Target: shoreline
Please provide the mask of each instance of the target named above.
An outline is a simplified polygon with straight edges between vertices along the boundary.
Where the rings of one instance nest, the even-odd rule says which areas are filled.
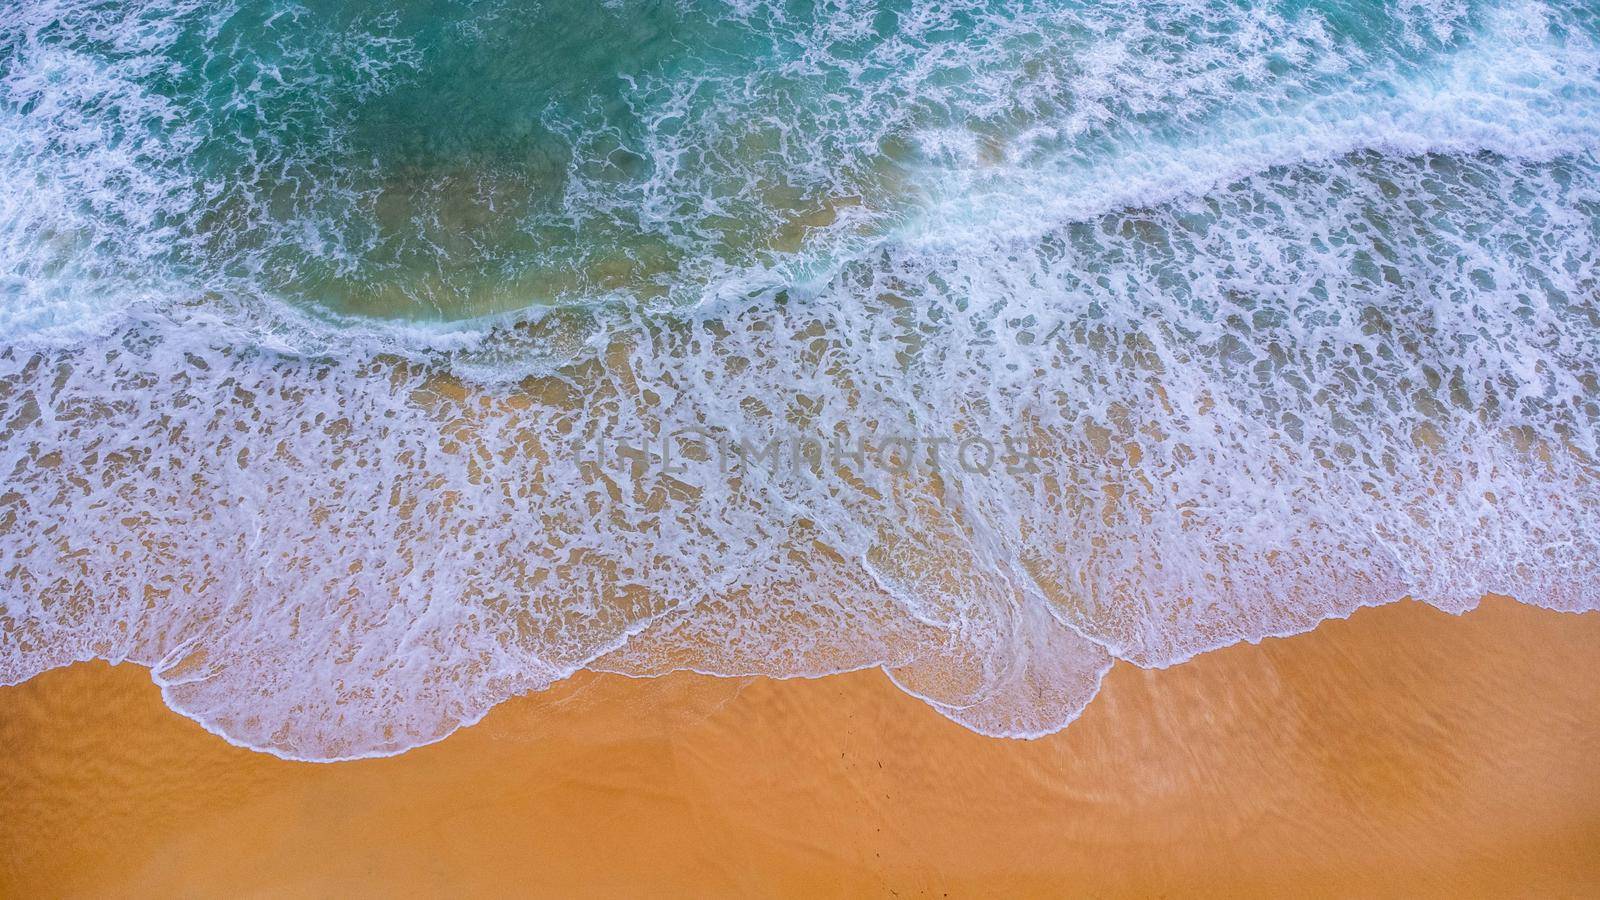
[[[286,762],[318,765],[347,763],[394,758],[441,743],[483,721],[501,707],[553,692],[575,679],[622,679],[626,681],[650,681],[662,678],[701,678],[742,682],[757,680],[779,683],[813,681],[875,673],[883,676],[893,689],[917,701],[927,709],[968,731],[994,740],[1029,741],[1048,739],[1072,727],[1100,695],[1106,677],[1113,668],[1132,667],[1145,672],[1158,672],[1183,666],[1198,658],[1238,646],[1258,646],[1267,642],[1291,639],[1317,630],[1331,622],[1346,621],[1362,611],[1398,604],[1420,603],[1409,596],[1396,600],[1363,602],[1343,613],[1330,615],[1301,630],[1285,629],[1202,649],[1166,664],[1145,666],[1113,655],[1088,704],[1057,730],[1025,734],[991,734],[975,730],[938,710],[937,701],[896,682],[889,670],[875,664],[818,674],[782,675],[727,675],[687,666],[658,674],[637,674],[617,669],[588,667],[610,657],[609,653],[600,654],[574,672],[542,688],[502,699],[438,738],[400,749],[333,758],[298,757],[271,746],[258,746],[233,737],[221,729],[193,717],[166,702],[165,686],[152,675],[157,666],[135,661],[114,662],[100,658],[70,662],[16,682],[0,683],[0,693],[62,670],[89,667],[126,668],[143,671],[160,693],[167,711],[192,723],[232,747],[264,755]],[[1446,609],[1430,604],[1418,604],[1457,618],[1471,614],[1485,602],[1507,602],[1565,615],[1600,614],[1600,610],[1568,610],[1522,603],[1509,595],[1485,594],[1474,606],[1459,610]]]
[[[532,887],[585,897],[647,884],[660,893],[861,894],[1074,890],[1098,894],[1346,893],[1575,892],[1600,888],[1600,773],[1587,763],[1600,744],[1600,619],[1490,598],[1460,617],[1411,601],[1367,607],[1296,636],[1229,646],[1164,670],[1116,664],[1081,717],[1062,732],[1027,742],[984,737],[948,721],[871,669],[812,680],[724,679],[681,673],[650,679],[584,673],[539,693],[509,700],[442,741],[395,756],[326,764],[293,762],[231,745],[168,709],[143,668],[90,662],[52,671],[0,694],[0,894],[86,894],[111,888],[136,896],[249,890],[300,895],[355,889],[421,894],[455,884],[477,894]]]

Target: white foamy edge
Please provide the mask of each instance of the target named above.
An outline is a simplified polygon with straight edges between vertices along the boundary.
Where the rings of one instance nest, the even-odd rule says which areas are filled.
[[[163,704],[173,713],[194,723],[231,746],[297,763],[328,764],[395,757],[444,741],[460,731],[475,726],[501,705],[547,691],[584,671],[635,680],[649,680],[683,673],[705,678],[736,680],[763,678],[775,681],[814,681],[875,669],[881,672],[892,688],[908,695],[964,729],[995,739],[1035,741],[1061,733],[1075,723],[1100,695],[1106,676],[1118,665],[1130,665],[1146,671],[1161,671],[1179,667],[1201,656],[1244,644],[1258,646],[1269,640],[1283,640],[1313,632],[1327,622],[1351,620],[1358,612],[1411,601],[1458,619],[1476,611],[1489,597],[1504,597],[1520,605],[1565,615],[1600,614],[1598,610],[1575,610],[1552,607],[1491,589],[1467,606],[1452,609],[1407,596],[1386,600],[1362,600],[1346,611],[1330,613],[1304,627],[1279,630],[1206,647],[1166,663],[1145,665],[1113,655],[1099,670],[1090,699],[1051,728],[1032,731],[997,732],[976,728],[951,713],[968,707],[949,705],[903,685],[885,664],[874,663],[822,671],[779,675],[754,671],[729,673],[684,666],[645,675],[590,665],[625,645],[631,637],[654,621],[649,619],[565,674],[536,689],[510,694],[434,737],[394,749],[380,749],[349,755],[321,757],[301,756],[272,745],[257,745],[235,737],[211,720],[184,711],[171,697],[171,688],[184,682],[164,679],[157,672],[167,660],[153,662],[88,655],[66,660],[19,679],[0,682],[0,688],[16,687],[48,673],[82,663],[100,660],[114,666],[131,665],[146,669],[153,684],[160,689]],[[1077,628],[1061,623],[1081,635]],[[1103,647],[1103,643],[1085,638]]]

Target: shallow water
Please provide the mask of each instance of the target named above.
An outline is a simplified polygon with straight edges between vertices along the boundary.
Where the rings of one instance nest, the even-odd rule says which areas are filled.
[[[350,5],[27,2],[0,14],[0,472],[1,681],[92,656],[153,664],[171,705],[239,743],[314,760],[406,750],[579,669],[815,675],[877,665],[948,716],[986,734],[1035,735],[1065,727],[1090,699],[1113,658],[1155,667],[1409,594],[1456,611],[1491,590],[1560,609],[1593,608],[1600,347],[1596,254],[1600,222],[1600,24],[1591,8],[1566,4],[910,3],[868,9],[770,5]]]

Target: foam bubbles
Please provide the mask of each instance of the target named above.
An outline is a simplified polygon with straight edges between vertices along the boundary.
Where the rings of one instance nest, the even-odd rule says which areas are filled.
[[[51,338],[18,325],[0,349],[0,681],[9,684],[78,659],[149,664],[170,705],[237,743],[299,759],[391,754],[440,738],[505,699],[589,668],[646,676],[674,670],[795,677],[877,667],[942,714],[985,734],[1033,737],[1063,728],[1084,709],[1113,660],[1163,667],[1226,644],[1296,631],[1407,594],[1456,612],[1491,590],[1566,611],[1596,608],[1596,427],[1600,420],[1600,169],[1591,122],[1596,93],[1584,22],[1556,16],[1519,38],[1492,10],[1418,11],[1370,21],[1370,54],[1415,54],[1393,91],[1329,121],[1403,123],[1335,140],[1304,130],[1306,103],[1247,105],[1278,76],[1240,83],[1240,114],[1221,108],[1235,82],[1182,54],[1209,53],[1231,74],[1236,46],[1296,47],[1321,60],[1362,22],[1310,24],[1265,10],[1225,28],[1223,10],[1203,6],[1179,58],[1189,86],[1140,101],[1123,56],[1082,63],[1103,75],[1105,108],[1069,140],[1103,140],[1095,165],[1158,160],[1165,145],[1195,174],[1131,196],[1092,194],[1064,180],[1075,147],[985,163],[985,146],[942,137],[943,172],[989,171],[959,184],[968,214],[935,223],[960,239],[916,240],[888,229],[817,266],[763,267],[715,302],[667,306],[620,291],[587,306],[408,328],[315,313],[202,278],[121,230],[114,206],[70,209],[104,278],[150,277],[136,301],[110,300],[97,328]],[[924,19],[831,18],[821,47],[866,44],[913,68],[952,20],[930,6]],[[1026,227],[990,228],[985,190],[1017,184]],[[18,248],[7,275],[99,290],[86,273],[42,271]],[[965,31],[1050,56],[1004,20],[976,16]],[[780,451],[726,467],[693,433]],[[24,207],[0,232],[14,247],[39,246],[48,231]],[[922,441],[909,468],[854,448],[899,436]],[[1217,156],[1217,122],[1242,123],[1269,139]],[[1493,70],[1507,79],[1494,104],[1459,86]],[[952,451],[966,441],[1018,459],[978,465]],[[19,105],[0,133],[20,141],[39,123]],[[1062,185],[1069,207],[1020,190],[1030,164],[1039,190]],[[1531,56],[1518,69],[1482,61],[1513,44]],[[1155,134],[1162,103],[1194,112]],[[1000,95],[976,76],[969,97]],[[59,196],[86,189],[69,170]],[[1021,125],[1063,121],[1047,108]],[[1497,119],[1532,141],[1487,129]],[[737,15],[772,26],[755,5]],[[1301,82],[1308,97],[1336,82]]]

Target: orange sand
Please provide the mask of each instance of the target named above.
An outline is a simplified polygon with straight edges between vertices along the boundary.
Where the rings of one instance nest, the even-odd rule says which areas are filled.
[[[1409,602],[1367,611],[1299,637],[1225,649],[1168,671],[1145,672],[1120,663],[1085,716],[1063,733],[1034,743],[994,740],[963,731],[869,672],[812,681],[720,680],[688,675],[645,681],[588,676],[498,708],[480,725],[398,758],[329,765],[295,764],[232,747],[164,708],[143,668],[82,664],[0,692],[0,895],[323,895],[529,892],[569,896],[668,895],[899,895],[1293,893],[1597,895],[1600,886],[1600,615],[1568,616],[1493,599],[1461,619]]]

